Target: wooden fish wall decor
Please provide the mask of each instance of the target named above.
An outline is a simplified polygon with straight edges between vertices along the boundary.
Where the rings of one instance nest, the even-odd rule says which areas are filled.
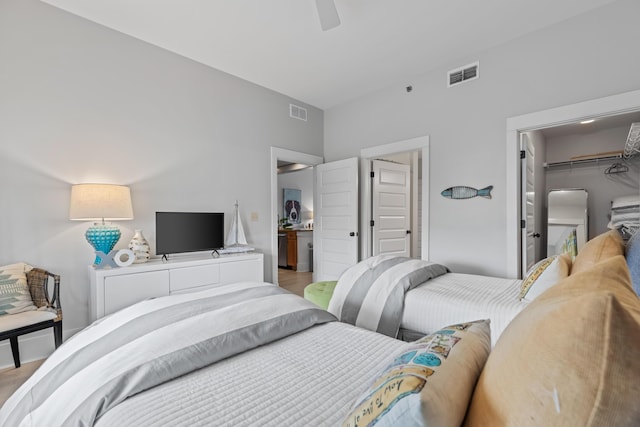
[[[493,186],[491,185],[479,190],[474,188],[466,186],[456,186],[448,188],[442,191],[441,194],[443,197],[451,199],[467,199],[477,197],[481,197],[485,198],[490,199],[492,198],[491,193]]]

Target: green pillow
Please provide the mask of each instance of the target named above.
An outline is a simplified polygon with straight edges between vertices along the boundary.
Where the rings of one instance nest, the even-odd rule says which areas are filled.
[[[326,310],[328,308],[329,302],[332,296],[337,283],[337,281],[323,281],[312,283],[304,288],[304,298],[312,302],[322,308]]]

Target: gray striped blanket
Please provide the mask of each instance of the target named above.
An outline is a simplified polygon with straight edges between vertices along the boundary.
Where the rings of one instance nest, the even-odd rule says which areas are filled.
[[[50,356],[25,384],[15,392],[0,410],[0,426],[92,426],[101,415],[128,397],[167,381],[220,360],[295,333],[317,324],[335,320],[333,316],[311,303],[272,284],[252,282],[244,282],[215,288],[205,291],[159,298],[139,303],[99,320],[66,342]]]
[[[427,261],[389,255],[379,255],[364,260],[343,272],[338,281],[327,310],[341,321],[397,338],[404,307],[404,299],[406,292],[429,279],[439,276],[449,271],[447,267]]]

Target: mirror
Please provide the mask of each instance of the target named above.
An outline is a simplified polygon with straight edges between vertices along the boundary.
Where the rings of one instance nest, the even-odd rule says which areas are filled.
[[[587,207],[588,193],[585,189],[557,189],[549,191],[548,198],[548,207],[547,256],[564,253],[570,254],[572,258],[576,256],[588,239],[588,211]]]

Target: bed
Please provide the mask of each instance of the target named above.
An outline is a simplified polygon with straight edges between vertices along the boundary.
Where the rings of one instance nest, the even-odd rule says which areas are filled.
[[[528,305],[528,301],[520,299],[521,280],[460,273],[447,273],[420,284],[406,293],[399,337],[404,340],[411,341],[434,331],[443,325],[484,318],[491,320],[492,347],[511,320]]]
[[[364,388],[371,372],[377,372],[391,353],[401,346],[396,340],[342,323],[332,322],[311,328],[294,335],[214,364],[151,389],[126,400],[108,412],[96,422],[96,427],[125,426],[239,426],[246,425],[269,426],[338,426],[351,408],[354,399]]]
[[[411,405],[414,419],[421,418],[421,404],[427,379],[434,384],[434,393],[454,393],[464,399],[450,399],[457,409],[438,403],[432,414],[456,415],[458,425],[462,420],[475,382],[489,353],[489,325],[483,321],[443,329],[421,343],[406,343],[390,337],[337,321],[331,314],[300,297],[269,283],[243,282],[217,287],[206,291],[175,295],[147,300],[100,319],[67,341],[49,357],[0,409],[0,425],[25,426],[200,426],[223,425],[262,426],[335,426],[362,414],[374,399],[385,398],[390,409],[373,415],[380,417],[392,413],[398,400],[410,396],[418,400]],[[471,371],[454,366],[458,354],[472,357],[472,363],[463,362]],[[455,378],[461,371],[470,372],[470,379]],[[411,366],[413,356],[423,361]],[[448,383],[450,378],[454,385],[445,387],[435,385]]]
[[[573,263],[571,274],[531,302],[511,322],[490,354],[489,321],[485,320],[452,324],[409,344],[372,331],[337,322],[332,314],[272,284],[251,282],[224,285],[204,292],[163,297],[139,303],[99,320],[64,343],[0,409],[0,425],[21,426],[193,426],[226,425],[253,426],[408,426],[561,425],[611,424],[637,426],[640,415],[635,396],[627,391],[638,383],[639,303],[631,284],[622,241],[616,232],[593,239]],[[412,261],[409,275],[380,274],[407,291],[424,284],[424,277],[431,275],[432,284],[455,278],[438,266]],[[398,309],[397,297],[405,294],[390,291],[383,281],[374,286],[377,295],[387,295],[364,320]],[[548,271],[566,272],[566,257],[558,256],[537,266],[531,291]],[[400,260],[390,263],[402,270]],[[617,346],[630,351],[609,351]]]
[[[443,325],[480,319],[490,319],[492,344],[494,346],[507,325],[536,297],[559,280],[569,275],[571,259],[566,253],[544,259],[534,266],[524,280],[511,279],[450,272],[446,266],[429,261],[389,255],[378,255],[364,260],[346,270],[338,280],[327,310],[335,315],[339,320],[407,341],[412,341],[435,331]]]

